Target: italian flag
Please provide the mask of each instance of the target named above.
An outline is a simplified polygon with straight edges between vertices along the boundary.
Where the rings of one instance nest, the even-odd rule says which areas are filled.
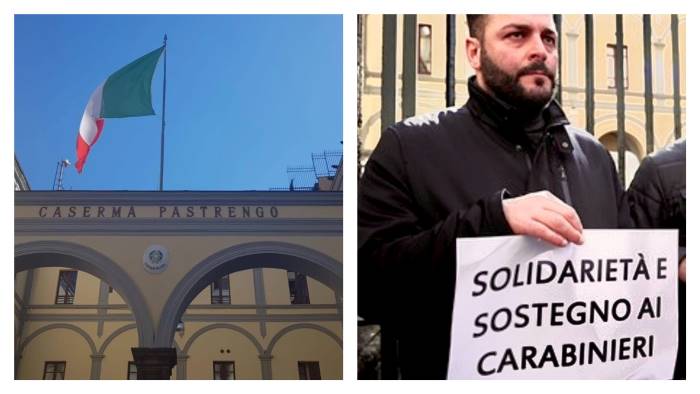
[[[128,64],[111,75],[94,90],[85,108],[80,124],[77,142],[77,158],[75,166],[78,172],[81,173],[91,147],[96,143],[102,132],[105,118],[118,118],[154,115],[151,99],[151,85],[156,66],[166,46],[162,46]]]

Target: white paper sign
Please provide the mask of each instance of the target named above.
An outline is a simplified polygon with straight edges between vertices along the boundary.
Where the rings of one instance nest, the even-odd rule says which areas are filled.
[[[517,236],[457,239],[457,280],[453,315],[448,379],[670,379],[673,373],[677,347],[677,230],[584,230],[585,244],[556,247],[531,237]]]

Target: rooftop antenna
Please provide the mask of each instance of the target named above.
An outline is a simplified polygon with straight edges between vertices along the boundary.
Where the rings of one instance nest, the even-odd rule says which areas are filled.
[[[57,163],[53,185],[53,190],[58,191],[64,190],[63,185],[63,179],[64,169],[72,165],[68,159],[65,159],[58,162]]]

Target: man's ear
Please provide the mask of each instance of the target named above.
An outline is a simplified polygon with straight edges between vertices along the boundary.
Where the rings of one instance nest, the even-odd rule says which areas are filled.
[[[466,48],[466,52],[467,58],[471,66],[475,70],[480,70],[481,66],[481,61],[480,63],[481,55],[481,46],[479,41],[475,38],[471,37],[467,37],[465,42]]]

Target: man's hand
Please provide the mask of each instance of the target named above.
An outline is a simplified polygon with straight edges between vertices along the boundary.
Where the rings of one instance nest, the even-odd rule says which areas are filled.
[[[535,236],[556,246],[566,246],[570,241],[580,245],[584,241],[582,232],[583,228],[579,217],[576,211],[548,191],[535,192],[520,197],[503,200],[503,209],[506,220],[515,234]]]
[[[685,283],[686,279],[686,259],[687,258],[683,257],[680,263],[678,272],[680,281],[681,281]]]

